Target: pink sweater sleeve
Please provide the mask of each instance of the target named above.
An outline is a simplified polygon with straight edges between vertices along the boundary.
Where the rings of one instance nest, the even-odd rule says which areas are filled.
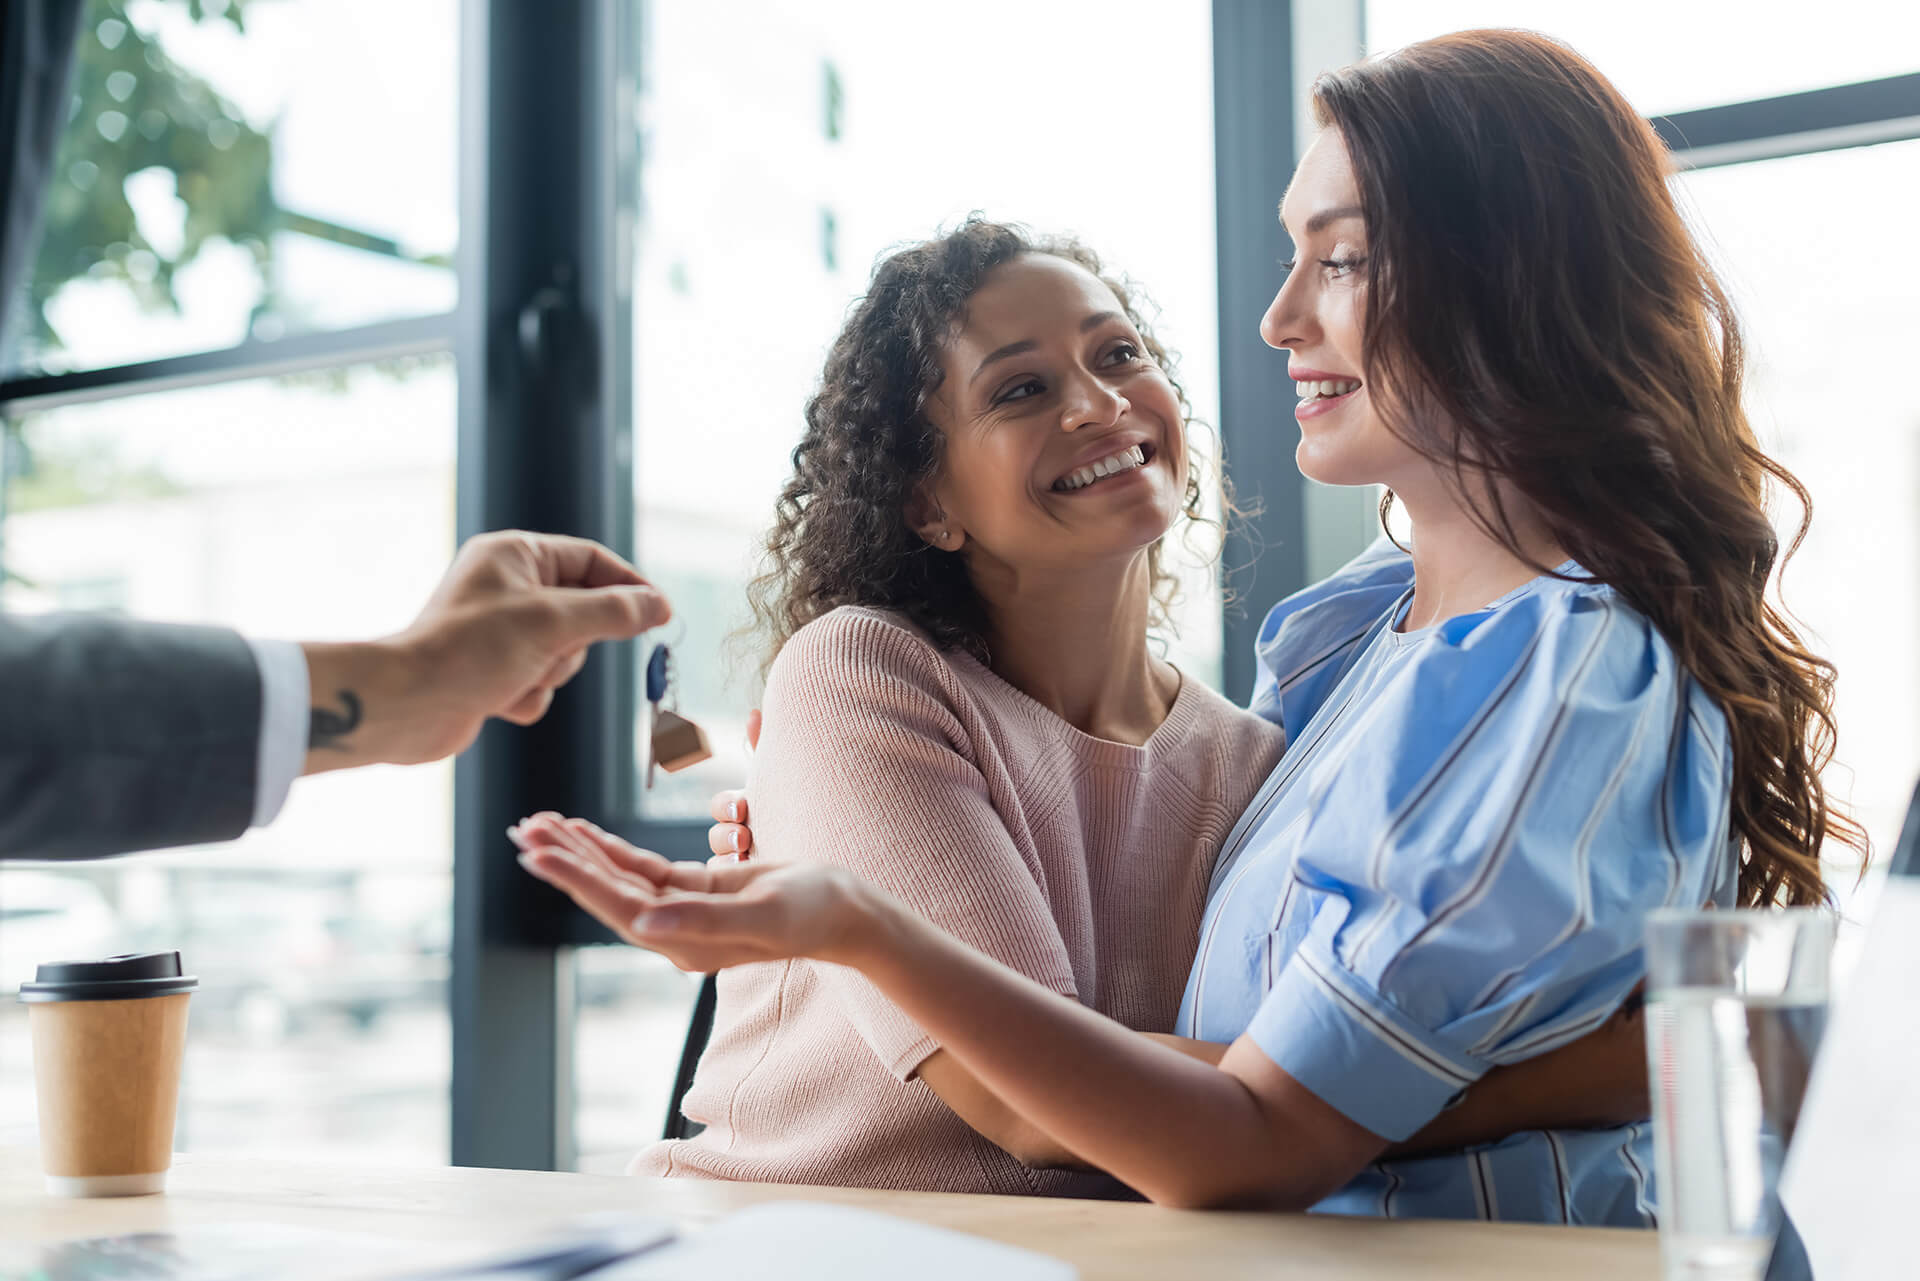
[[[899,623],[865,611],[843,609],[813,622],[787,642],[768,677],[762,734],[750,783],[756,850],[773,859],[837,863],[892,892],[948,933],[1054,990],[1072,997],[1076,989],[1067,954],[1039,881],[1040,871],[1021,851],[994,807],[972,743],[955,702],[960,696],[943,659],[922,637]],[[905,1080],[939,1045],[854,971],[822,963],[816,970],[846,1017],[890,1072]]]

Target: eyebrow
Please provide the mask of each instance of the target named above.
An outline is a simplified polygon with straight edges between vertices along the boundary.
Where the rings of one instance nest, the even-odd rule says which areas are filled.
[[[1344,205],[1320,211],[1309,217],[1301,232],[1302,236],[1310,236],[1336,222],[1351,218],[1363,217],[1363,210],[1357,205]],[[1282,213],[1281,220],[1284,228],[1284,217]]]
[[[969,378],[969,384],[976,380],[988,366],[1004,359],[1034,350],[1039,346],[1034,340],[1028,339],[1015,342],[998,349],[987,356]],[[1112,311],[1103,311],[1089,315],[1080,323],[1080,332],[1084,334],[1112,320],[1119,318],[1119,313]]]

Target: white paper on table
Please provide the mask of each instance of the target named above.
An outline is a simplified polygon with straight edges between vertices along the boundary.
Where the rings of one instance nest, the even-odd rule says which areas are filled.
[[[1782,1176],[1781,1197],[1806,1246],[1813,1276],[1820,1281],[1878,1281],[1901,1274],[1896,1261],[1910,1258],[1915,1170],[1920,1168],[1920,995],[1913,984],[1920,969],[1920,877],[1892,877],[1883,888],[1849,985],[1837,994]]]
[[[323,1281],[392,1281],[396,1278],[500,1276],[500,1261],[562,1251],[647,1250],[673,1240],[677,1230],[669,1219],[615,1212],[575,1216],[544,1234],[518,1234],[486,1244],[399,1238],[267,1221],[188,1224],[159,1230],[34,1243],[0,1243],[0,1281]]]
[[[766,1278],[770,1281],[1029,1281],[1077,1281],[1077,1270],[1061,1260],[968,1235],[872,1212],[819,1203],[792,1201],[763,1204],[735,1213],[702,1232],[666,1248],[593,1274],[592,1281],[713,1281],[717,1278]]]

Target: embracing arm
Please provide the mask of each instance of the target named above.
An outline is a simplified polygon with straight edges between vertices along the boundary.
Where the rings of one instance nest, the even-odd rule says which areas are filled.
[[[1094,1165],[1075,1154],[1051,1134],[1029,1120],[986,1085],[964,1063],[945,1048],[932,1053],[915,1072],[951,1110],[976,1131],[1031,1169],[1055,1168],[1094,1169]],[[1228,1047],[1214,1043],[1155,1033],[1133,1033],[1144,1040],[1164,1045],[1203,1063],[1217,1064]]]
[[[1180,1206],[1254,1205],[1295,1209],[1308,1207],[1352,1178],[1387,1145],[1290,1078],[1245,1037],[1228,1049],[1217,1067],[1145,1038],[967,948],[870,886],[842,874],[821,877],[814,903],[796,903],[790,891],[771,907],[784,916],[800,907],[818,959],[855,967],[998,1097],[1085,1162],[1111,1173],[1158,1203]],[[663,902],[633,922],[634,937],[650,946],[671,948],[676,933],[706,933],[710,921],[751,909],[751,894],[729,901],[705,898]]]
[[[1650,1115],[1643,1026],[1638,999],[1631,999],[1601,1027],[1571,1043],[1516,1064],[1494,1068],[1468,1088],[1459,1100],[1410,1137],[1387,1148],[1386,1157],[1402,1158],[1495,1142],[1525,1130],[1599,1128],[1630,1124]],[[1031,1168],[1088,1168],[1086,1162],[1016,1111],[946,1050],[938,1050],[916,1069],[921,1079],[967,1124]],[[713,797],[710,847],[717,856],[745,857],[754,847],[747,793],[736,789]],[[1223,1044],[1157,1033],[1138,1034],[1208,1064],[1218,1065],[1229,1047]]]
[[[799,955],[858,971],[998,1099],[1086,1163],[1109,1172],[1158,1202],[1178,1206],[1241,1205],[1304,1209],[1343,1184],[1385,1149],[1386,1141],[1355,1124],[1284,1073],[1245,1037],[1227,1050],[1218,1067],[1148,1039],[1011,970],[922,919],[891,895],[842,869],[817,865],[676,865],[581,824],[542,817],[515,831],[528,870],[560,887],[628,940],[664,954],[682,969],[700,971]]]
[[[982,1084],[1090,1164],[1106,1170],[1158,1203],[1180,1206],[1254,1205],[1305,1209],[1349,1180],[1385,1149],[1386,1141],[1355,1124],[1298,1084],[1245,1037],[1228,1048],[1217,1067],[1145,1038],[974,953],[864,886],[848,881],[840,892],[855,905],[833,959],[856,967],[943,1044]],[[636,922],[641,938],[672,933],[686,904],[667,903]]]
[[[1388,1150],[1384,1140],[1345,1117],[1279,1068],[1247,1037],[1221,1052],[1218,1068],[1206,1062],[1221,1047],[1136,1034],[1016,974],[931,926],[884,893],[838,870],[815,866],[673,864],[578,821],[542,815],[515,832],[527,869],[558,886],[624,938],[665,954],[683,969],[700,971],[801,954],[856,968],[945,1046],[928,1062],[953,1085],[962,1116],[1032,1164],[1076,1164],[1106,1169],[1161,1202],[1309,1206]],[[1637,1116],[1638,1080],[1626,1060],[1640,1033],[1634,1016],[1618,1016],[1584,1041],[1485,1076],[1468,1097],[1393,1151],[1451,1146],[1540,1124],[1602,1123]],[[1179,1144],[1168,1144],[1169,1118],[1177,1118]],[[1591,1107],[1577,1107],[1583,1086],[1591,1086]]]

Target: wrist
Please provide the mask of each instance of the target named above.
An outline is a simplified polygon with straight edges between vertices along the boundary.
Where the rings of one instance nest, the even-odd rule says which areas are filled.
[[[375,763],[410,763],[427,758],[423,732],[432,728],[413,706],[420,684],[414,674],[417,665],[410,650],[399,640],[303,644],[309,672],[309,712],[305,774]]]
[[[839,946],[840,962],[860,971],[884,991],[904,972],[914,969],[916,953],[924,951],[931,937],[940,937],[937,928],[891,893],[850,873],[845,873],[849,900]]]
[[[816,958],[870,973],[900,953],[916,919],[894,898],[862,878],[836,868],[834,912],[825,943]]]

